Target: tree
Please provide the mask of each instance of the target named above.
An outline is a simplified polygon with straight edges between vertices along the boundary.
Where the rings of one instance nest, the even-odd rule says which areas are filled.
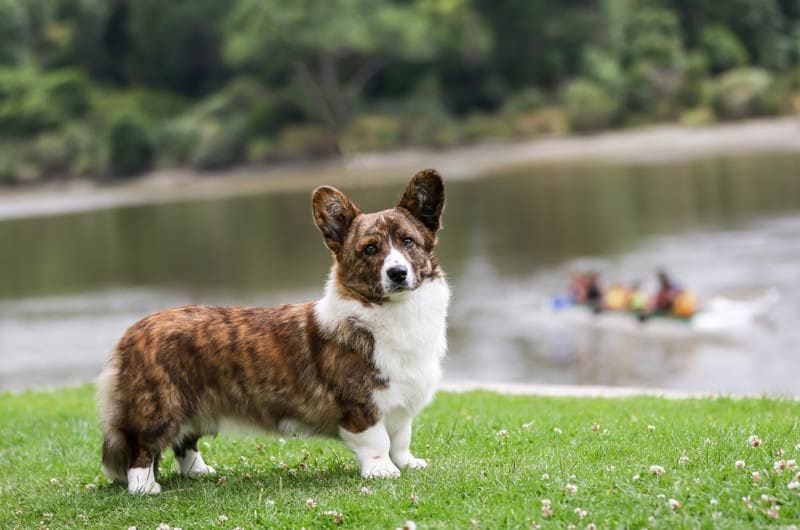
[[[239,68],[249,69],[268,79],[292,78],[302,88],[307,100],[334,130],[339,130],[351,119],[354,103],[372,77],[391,62],[401,60],[431,60],[443,46],[455,46],[453,40],[465,37],[467,32],[458,30],[461,19],[457,16],[469,8],[463,0],[402,2],[367,0],[330,0],[323,2],[312,0],[239,0],[227,20],[226,27],[225,56],[229,64]]]

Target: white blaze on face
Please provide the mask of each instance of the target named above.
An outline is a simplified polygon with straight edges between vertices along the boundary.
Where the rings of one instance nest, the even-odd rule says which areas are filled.
[[[381,271],[381,281],[384,292],[387,293],[393,289],[398,287],[405,288],[411,288],[414,284],[414,272],[412,267],[405,255],[391,245],[389,254],[385,258]],[[406,271],[406,278],[404,282],[399,285],[393,282],[389,275],[388,271],[396,267],[403,267]]]

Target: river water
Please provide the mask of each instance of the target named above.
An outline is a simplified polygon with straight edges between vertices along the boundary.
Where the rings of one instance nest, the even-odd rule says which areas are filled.
[[[557,164],[484,175],[480,178],[448,182],[448,201],[438,254],[454,288],[446,379],[464,380],[618,385],[695,390],[780,394],[800,392],[800,157],[759,155],[651,165]],[[73,384],[91,380],[125,327],[150,311],[189,303],[265,305],[312,300],[320,295],[330,259],[310,216],[309,192],[272,194],[181,203],[128,207],[0,222],[0,390]],[[663,266],[706,303],[717,296],[755,300],[772,291],[780,296],[765,314],[716,333],[700,333],[678,322],[637,323],[550,311],[547,300],[566,289],[571,272],[590,268],[600,271],[605,282],[642,280],[652,290],[654,271]],[[398,198],[401,185],[361,184],[344,188],[366,211],[390,206]]]

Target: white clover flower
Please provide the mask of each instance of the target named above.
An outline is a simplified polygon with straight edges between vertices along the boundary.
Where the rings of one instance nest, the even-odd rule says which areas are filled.
[[[715,520],[718,519],[720,519],[722,515],[722,513],[718,511],[714,511],[711,515],[711,518]]]
[[[496,434],[496,436],[503,438],[508,438],[509,436],[509,431],[505,429],[500,429]]]
[[[416,530],[417,528],[416,524],[415,522],[411,520],[407,520],[404,524],[402,528],[397,530]]]
[[[752,503],[748,495],[744,497],[742,497],[742,502],[745,508],[750,509],[752,508]]]
[[[577,514],[579,519],[581,519],[585,518],[588,513],[587,511],[582,509],[578,506],[573,512]]]
[[[54,477],[52,478],[50,478],[49,483],[53,485],[59,485],[60,483],[59,479]]]
[[[753,447],[757,447],[761,446],[762,442],[760,438],[756,435],[751,435],[748,439],[748,441],[749,445]]]
[[[598,432],[600,428],[600,425],[597,423],[593,423],[591,426],[591,430],[594,432]]]
[[[794,479],[788,483],[787,488],[792,490],[800,488],[800,481]]]
[[[771,519],[776,520],[779,518],[779,512],[780,506],[776,504],[772,504],[769,509],[765,510],[765,515]]]
[[[586,526],[586,530],[597,530],[597,528],[596,524],[592,522],[593,523],[590,523]]]
[[[157,526],[157,530],[171,530],[170,526],[168,524],[164,523],[160,523],[158,527]]]
[[[278,441],[280,445],[284,445],[286,444],[286,440],[285,439],[281,437]]]
[[[546,518],[550,518],[553,514],[551,502],[549,499],[541,499],[541,511],[542,517]]]
[[[797,468],[797,463],[795,459],[790,459],[786,461],[786,468],[790,470],[793,470]]]
[[[632,476],[632,480],[634,481],[638,481],[640,479],[640,475],[638,474],[636,474]]]
[[[680,465],[684,465],[688,464],[689,460],[688,456],[684,455],[682,455],[679,457],[678,464]]]
[[[97,489],[97,487],[96,485],[92,483],[89,483],[84,486],[84,490],[87,491],[93,491]]]
[[[44,512],[42,515],[43,518],[49,519],[53,517],[53,514],[50,512]]]
[[[745,461],[743,460],[737,460],[735,463],[735,467],[738,469],[743,469],[745,466]]]
[[[717,506],[718,504],[718,500],[714,498],[711,498],[709,502],[710,506]]]
[[[565,489],[567,493],[573,494],[577,493],[578,489],[578,486],[570,483],[566,484]]]
[[[657,476],[662,476],[665,472],[665,468],[659,465],[651,465],[649,469],[651,474],[653,474]]]
[[[656,497],[659,499],[666,499],[666,495],[664,494],[658,494]]]
[[[306,507],[310,509],[316,508],[319,504],[312,498],[306,498],[305,503]]]
[[[796,451],[800,451],[800,444],[799,442],[796,446],[795,444],[795,449]]]
[[[762,477],[761,476],[760,472],[756,471],[755,471],[751,473],[751,477],[754,482],[756,482],[760,481]]]
[[[679,509],[682,505],[680,501],[676,500],[677,499],[670,498],[668,501],[668,507],[674,511]]]
[[[136,526],[129,526],[127,530],[138,530]]]
[[[654,425],[650,424],[648,424],[646,428],[647,428],[648,431],[652,432],[656,430],[656,427]]]
[[[218,521],[223,524],[229,520],[228,516],[224,514],[222,514],[218,516]]]
[[[553,431],[556,435],[560,435],[562,434],[562,430],[560,428],[556,427],[553,430]]]
[[[547,473],[545,473],[541,475],[541,480],[545,481],[550,479],[550,475]]]
[[[366,487],[362,487],[360,491],[362,495],[368,496],[373,494],[373,491],[367,487],[365,486]]]

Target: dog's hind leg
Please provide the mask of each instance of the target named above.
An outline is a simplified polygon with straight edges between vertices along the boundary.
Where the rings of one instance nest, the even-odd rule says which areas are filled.
[[[205,463],[198,449],[198,441],[200,436],[196,434],[191,434],[183,437],[180,441],[173,444],[173,449],[179,468],[181,475],[193,478],[203,475],[215,473],[215,469]]]

